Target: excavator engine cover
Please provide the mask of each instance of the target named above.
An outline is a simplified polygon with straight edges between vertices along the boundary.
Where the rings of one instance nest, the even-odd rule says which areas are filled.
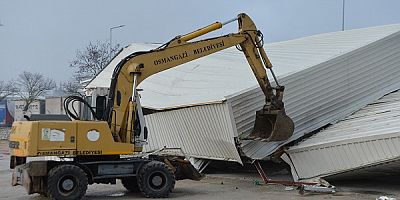
[[[280,110],[270,111],[263,109],[256,111],[256,117],[253,131],[245,139],[257,140],[268,141],[281,141],[286,140],[291,137],[294,131],[294,124],[290,117],[287,116],[284,110]]]

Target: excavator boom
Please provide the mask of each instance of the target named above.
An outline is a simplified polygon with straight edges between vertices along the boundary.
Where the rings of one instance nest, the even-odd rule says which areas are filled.
[[[256,118],[255,127],[251,134],[242,138],[245,139],[275,141],[288,139],[292,135],[294,128],[293,122],[285,113],[282,100],[284,87],[279,85],[274,74],[276,87],[272,87],[266,73],[266,69],[272,70],[272,66],[262,46],[262,33],[258,31],[252,20],[245,14],[240,14],[235,18],[223,23],[217,22],[182,36],[178,36],[162,46],[156,49],[144,52],[136,52],[121,61],[117,66],[112,77],[108,104],[103,121],[104,120],[108,122],[115,138],[119,141],[125,142],[134,140],[133,125],[136,118],[136,87],[146,78],[157,73],[222,50],[234,46],[240,46],[254,74],[256,79],[265,95],[266,101],[264,108],[257,112]],[[196,41],[191,40],[220,28],[224,25],[234,21],[238,21],[239,29],[238,33],[232,33],[227,35]]]

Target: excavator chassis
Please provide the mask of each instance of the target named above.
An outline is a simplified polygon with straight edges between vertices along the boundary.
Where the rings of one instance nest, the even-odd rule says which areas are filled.
[[[88,161],[74,158],[69,161],[55,161],[51,160],[33,161],[23,164],[11,166],[14,170],[12,177],[12,186],[22,185],[29,194],[37,193],[57,199],[62,196],[62,199],[79,199],[85,194],[88,184],[100,183],[107,184],[116,184],[116,180],[120,178],[125,188],[132,192],[141,192],[147,197],[157,198],[162,197],[167,197],[174,187],[175,181],[185,179],[200,180],[202,177],[192,165],[181,157],[176,156],[172,157],[151,155],[151,158],[132,157],[130,158],[119,158],[107,157],[110,159],[100,160],[91,157]],[[13,156],[11,160],[20,160]]]

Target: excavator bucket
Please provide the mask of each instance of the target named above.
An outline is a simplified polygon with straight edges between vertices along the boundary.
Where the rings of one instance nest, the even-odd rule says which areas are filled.
[[[286,140],[291,137],[294,131],[294,124],[290,117],[287,116],[284,110],[273,111],[269,111],[262,109],[256,112],[256,118],[253,130],[249,135],[243,138],[244,139],[254,140],[271,141],[281,141]]]

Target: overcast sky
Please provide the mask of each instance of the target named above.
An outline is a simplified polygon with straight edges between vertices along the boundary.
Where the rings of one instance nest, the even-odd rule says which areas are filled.
[[[72,71],[69,67],[69,62],[74,59],[77,49],[83,49],[91,41],[109,41],[109,27],[123,24],[125,27],[113,30],[113,44],[120,43],[123,47],[134,42],[152,42],[163,43],[177,35],[186,33],[200,27],[216,21],[223,21],[233,18],[240,12],[244,12],[251,16],[260,30],[264,33],[266,42],[273,42],[287,40],[325,32],[340,31],[342,23],[342,0],[229,0],[224,1],[212,0],[168,0],[158,1],[150,0],[136,1],[130,0],[122,1],[79,0],[49,1],[35,0],[37,1],[0,0],[0,65],[0,80],[9,80],[15,78],[22,71],[40,72],[58,81],[68,80],[72,75]],[[346,0],[345,13],[345,28],[350,29],[396,23],[400,23],[400,0]],[[224,29],[216,34],[224,34],[236,31],[236,25],[231,25]]]

